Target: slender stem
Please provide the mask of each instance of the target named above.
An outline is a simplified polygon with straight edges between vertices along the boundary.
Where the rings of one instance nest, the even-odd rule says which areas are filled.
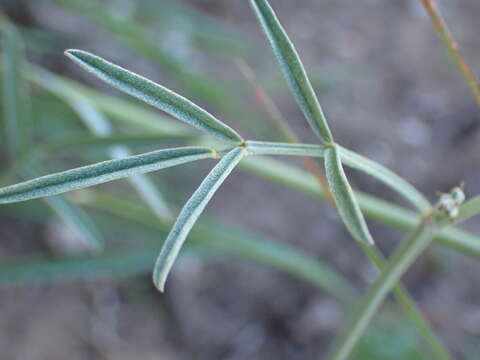
[[[270,117],[282,134],[286,141],[293,143],[300,143],[299,139],[289,125],[271,98],[255,79],[256,77],[250,66],[241,58],[237,58],[235,62],[240,71],[249,83],[253,89],[257,100],[266,110]],[[301,161],[306,170],[312,173],[312,174],[317,180],[330,203],[335,206],[335,202],[323,172],[319,165],[313,159],[306,157],[302,157]]]
[[[316,157],[324,157],[325,147],[320,145],[310,144],[286,143],[271,142],[255,141],[246,141],[246,147],[251,155],[276,155],[299,156],[305,157],[309,156]]]
[[[412,322],[418,329],[425,339],[430,345],[436,359],[449,360],[451,357],[444,346],[430,326],[406,288],[400,284],[398,284],[392,289],[395,296]],[[387,263],[384,257],[377,248],[363,244],[361,244],[365,253],[367,254],[370,259],[381,272],[384,272]]]
[[[423,220],[409,238],[400,245],[393,255],[389,263],[380,276],[368,290],[361,300],[346,328],[346,330],[332,348],[327,360],[346,360],[356,344],[388,294],[415,260],[421,255],[431,242],[439,228],[438,224],[431,216]],[[446,359],[450,358],[445,353]]]
[[[458,45],[444,20],[442,18],[437,6],[433,0],[421,0],[421,1],[431,20],[435,27],[435,28],[441,39],[447,48],[456,66],[466,80],[467,84],[470,88],[478,106],[480,106],[480,87],[477,78],[461,52]]]

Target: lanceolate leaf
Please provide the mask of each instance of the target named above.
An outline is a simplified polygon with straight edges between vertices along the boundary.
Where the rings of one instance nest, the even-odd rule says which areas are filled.
[[[222,183],[240,161],[245,153],[245,149],[241,148],[235,148],[225,155],[212,170],[184,206],[170,232],[161,250],[155,266],[153,277],[154,282],[158,289],[163,292],[167,277],[180,250],[184,242],[190,231],[208,203]]]
[[[332,142],[332,136],[320,105],[302,63],[296,50],[279,21],[274,11],[266,0],[251,0],[252,6],[273,49],[275,55],[280,65],[281,69],[296,100],[304,114],[310,126],[317,135],[327,143]]]
[[[336,145],[333,146],[325,151],[325,162],[326,176],[338,209],[340,215],[347,228],[353,237],[359,241],[373,244],[373,240],[371,236],[362,213],[356,200],[353,192],[344,173]]]
[[[91,72],[101,79],[113,86],[141,100],[166,112],[180,120],[185,122],[199,129],[207,132],[224,140],[234,142],[243,142],[243,139],[232,129],[217,119],[212,115],[185,98],[162,86],[87,52],[79,50],[67,50],[66,55],[87,70]]]
[[[428,200],[412,185],[385,167],[356,153],[337,145],[338,151],[343,163],[348,166],[364,172],[379,180],[396,191],[406,199],[421,212],[429,210],[431,206]]]
[[[87,187],[137,174],[145,173],[197,160],[214,157],[214,154],[211,149],[200,147],[184,147],[156,151],[126,158],[107,161],[54,174],[49,175],[0,189],[0,204],[16,202],[63,193],[69,191]]]

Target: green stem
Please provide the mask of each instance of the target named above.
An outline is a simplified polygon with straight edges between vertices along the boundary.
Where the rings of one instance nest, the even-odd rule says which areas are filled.
[[[350,167],[363,172],[376,179],[397,192],[413,205],[419,212],[424,213],[430,209],[430,202],[417,189],[405,180],[384,166],[343,147],[336,144],[342,162]],[[281,155],[311,157],[325,157],[326,146],[306,144],[254,141],[247,141],[246,146],[251,155]]]
[[[324,157],[325,150],[325,146],[312,144],[286,143],[275,142],[253,141],[246,141],[246,147],[250,155],[282,155],[293,156],[316,157]]]
[[[416,229],[408,239],[402,243],[392,256],[391,260],[380,276],[368,290],[361,300],[346,328],[347,329],[339,338],[332,348],[327,360],[344,360],[348,357],[385,298],[401,277],[430,244],[438,230],[438,224],[432,219],[428,218],[421,222]]]
[[[393,288],[393,292],[398,301],[412,322],[430,345],[436,359],[445,360],[449,360],[451,357],[446,349],[430,326],[428,322],[424,317],[414,300],[409,294],[407,289],[399,283]],[[374,264],[380,272],[384,272],[385,268],[388,264],[383,256],[377,248],[361,244],[365,253]]]

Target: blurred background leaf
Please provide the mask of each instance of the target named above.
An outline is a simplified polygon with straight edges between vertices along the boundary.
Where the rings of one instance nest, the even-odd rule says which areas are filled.
[[[57,221],[42,201],[0,207],[0,271],[2,314],[0,318],[1,345],[5,357],[33,357],[108,358],[189,358],[196,353],[202,358],[314,359],[324,352],[343,322],[345,304],[373,279],[375,273],[339,226],[333,212],[316,201],[322,194],[314,177],[288,162],[265,159],[248,159],[241,167],[249,170],[233,176],[222,196],[214,199],[209,213],[192,231],[192,241],[174,273],[170,293],[159,299],[150,283],[149,269],[171,225],[160,221],[127,182],[121,181],[78,193],[66,199],[91,218],[105,238],[106,252],[97,256],[64,253],[70,240],[68,227]],[[32,112],[35,123],[33,147],[38,153],[42,174],[109,159],[112,145],[128,145],[134,154],[166,147],[205,144],[190,128],[132,99],[110,91],[68,63],[61,53],[67,48],[84,48],[133,69],[187,96],[246,137],[271,141],[283,138],[268,121],[245,80],[234,65],[234,58],[244,58],[255,69],[256,79],[275,99],[283,115],[305,143],[315,141],[287,90],[247,4],[206,0],[165,1],[3,0],[0,5],[24,38],[29,64],[22,76],[31,83]],[[294,2],[279,0],[274,3],[308,70],[314,90],[320,94],[336,137],[347,147],[388,166],[420,188],[432,200],[436,191],[445,191],[464,179],[468,196],[480,192],[478,173],[478,113],[467,89],[451,66],[421,9],[413,1],[404,3]],[[407,286],[455,357],[476,360],[478,335],[476,278],[478,262],[435,246],[405,278]],[[428,358],[417,335],[398,307],[385,305],[357,347],[353,359]],[[404,200],[362,174],[348,173],[354,186],[388,201],[357,192],[360,205],[367,218],[375,218],[371,230],[382,249],[389,253],[401,236],[390,228],[411,229],[417,218],[414,212],[390,203]],[[473,2],[441,4],[444,15],[464,47],[473,69],[477,71],[479,7]],[[195,163],[193,167],[150,176],[172,213],[177,212],[209,166]],[[479,256],[478,221],[470,219],[459,229],[445,229],[437,241],[472,255]],[[83,98],[113,126],[109,138],[95,139],[70,104]],[[6,156],[6,142],[0,142],[1,185],[17,181]],[[11,323],[23,331],[21,344],[11,333]],[[251,172],[270,181],[258,181]],[[0,106],[3,115],[6,105],[2,99]]]

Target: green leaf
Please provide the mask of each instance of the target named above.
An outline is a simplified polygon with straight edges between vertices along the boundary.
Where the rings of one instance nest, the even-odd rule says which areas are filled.
[[[339,338],[332,348],[327,360],[346,360],[354,347],[367,327],[370,321],[377,311],[385,298],[404,273],[429,245],[433,239],[438,228],[435,222],[429,220],[427,221],[422,221],[409,238],[402,243],[392,256],[390,261],[380,276],[368,290],[362,298],[350,320],[345,328],[346,330]]]
[[[207,176],[184,206],[170,232],[161,250],[154,269],[153,280],[158,289],[163,292],[167,277],[180,250],[184,242],[190,231],[210,200],[223,182],[243,157],[245,153],[244,148],[234,148],[223,157]]]
[[[299,56],[295,48],[279,21],[274,11],[266,0],[250,0],[251,4],[272,47],[275,55],[280,65],[281,69],[296,100],[304,114],[310,126],[319,138],[328,143],[332,143],[332,136],[325,117]]]
[[[207,158],[211,158],[215,156],[211,149],[199,147],[184,147],[156,151],[152,152],[120,159],[106,161],[91,165],[70,170],[49,175],[0,189],[0,204],[10,203],[63,193],[69,191],[83,188],[118,179],[133,175],[154,171],[178,165],[189,162]]]
[[[373,245],[373,239],[371,236],[362,213],[352,190],[344,172],[340,159],[336,145],[325,150],[325,164],[326,176],[339,213],[348,230],[357,241],[364,242]]]
[[[364,172],[377,179],[396,191],[406,199],[421,212],[428,211],[431,207],[429,202],[416,188],[387,168],[373,161],[343,147],[337,145],[338,151],[342,161],[345,165]]]
[[[243,142],[243,139],[232,129],[217,119],[212,115],[185,98],[162,86],[87,52],[79,50],[67,50],[65,54],[84,68],[111,85],[145,102],[166,112],[174,117],[191,125],[199,129],[207,132],[224,140],[234,142]]]
[[[3,65],[2,69],[3,85],[3,101],[6,141],[8,150],[12,158],[19,156],[29,149],[31,144],[32,130],[32,125],[29,112],[30,108],[27,104],[30,99],[21,78],[24,64],[24,47],[23,40],[18,33],[17,29],[5,19],[0,17],[0,29],[2,33],[2,59]]]

